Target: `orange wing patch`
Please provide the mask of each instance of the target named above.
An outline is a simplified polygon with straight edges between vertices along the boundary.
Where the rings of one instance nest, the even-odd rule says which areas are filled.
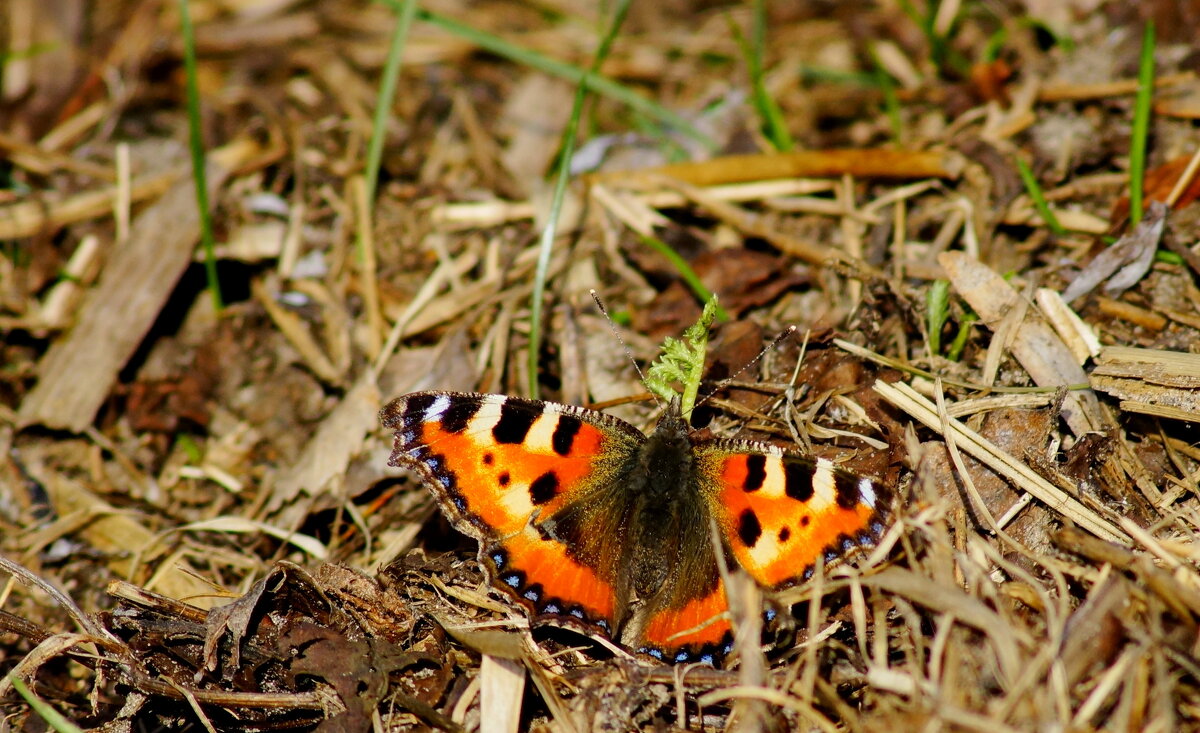
[[[468,429],[460,433],[451,433],[437,422],[423,425],[420,441],[443,457],[445,471],[454,476],[451,494],[461,499],[465,506],[459,508],[498,536],[506,536],[523,528],[535,511],[552,512],[565,502],[573,490],[585,484],[594,471],[593,464],[603,445],[603,436],[594,427],[582,425],[576,438],[577,447],[567,456],[538,452],[523,444],[498,444],[490,441],[490,428]]]
[[[728,607],[723,581],[720,581],[712,592],[690,601],[681,608],[663,610],[650,617],[642,634],[644,647],[639,650],[661,660],[673,662],[691,660],[706,661],[712,664],[732,651],[732,627],[727,613]]]
[[[714,490],[720,525],[727,542],[738,561],[758,583],[768,588],[778,588],[809,578],[818,559],[823,556],[827,563],[852,550],[875,543],[883,528],[880,520],[883,497],[876,483],[843,471],[824,459],[815,460],[777,451],[746,452],[744,445],[733,453],[724,445],[702,457],[720,479]]]
[[[525,605],[537,614],[595,625],[611,634],[614,626],[614,589],[591,568],[577,562],[569,555],[565,546],[559,542],[542,539],[534,528],[526,528],[523,532],[483,551],[498,582],[509,589]]]

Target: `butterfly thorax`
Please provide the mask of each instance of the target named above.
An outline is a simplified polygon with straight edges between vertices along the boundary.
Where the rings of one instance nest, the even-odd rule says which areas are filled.
[[[686,482],[691,473],[693,454],[688,435],[688,427],[674,404],[660,419],[654,431],[649,434],[638,455],[639,473],[645,482],[642,492],[650,503],[665,502],[672,505],[684,495],[687,489]]]

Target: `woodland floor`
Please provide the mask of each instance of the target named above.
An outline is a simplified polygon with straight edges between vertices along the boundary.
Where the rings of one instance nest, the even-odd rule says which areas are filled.
[[[579,84],[611,22],[612,3],[423,1],[407,36],[391,107],[374,120],[401,6],[352,0],[191,0],[198,66],[187,71],[178,4],[164,0],[54,3],[13,0],[0,4],[0,561],[0,729],[43,730],[50,713],[33,710],[12,681],[86,730],[694,729],[901,730],[1200,730],[1200,314],[1200,133],[1200,6],[1190,0],[1034,2],[770,2],[758,23],[754,4],[635,2],[588,89],[563,208],[551,217],[556,168]],[[595,289],[639,364],[698,318],[705,292],[717,293],[727,316],[713,327],[708,378],[738,377],[707,404],[712,432],[796,445],[878,479],[898,496],[880,546],[770,599],[790,610],[764,655],[751,643],[729,669],[661,667],[570,631],[534,628],[508,597],[485,584],[471,541],[452,530],[414,476],[386,466],[391,444],[377,413],[391,397],[422,389],[471,390],[601,405],[644,429],[657,412],[588,290]],[[215,308],[188,148],[187,81],[197,83],[221,306]],[[540,237],[554,220],[540,321],[530,326]],[[755,362],[761,348],[792,325],[798,331]],[[377,178],[369,151],[376,130],[383,144]]]

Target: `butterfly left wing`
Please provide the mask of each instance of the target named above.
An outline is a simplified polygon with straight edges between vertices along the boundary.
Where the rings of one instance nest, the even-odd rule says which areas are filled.
[[[811,577],[819,557],[828,565],[844,555],[875,544],[881,536],[890,506],[890,494],[878,483],[839,468],[827,460],[810,458],[769,444],[734,440],[700,441],[695,448],[697,475],[708,482],[700,491],[709,501],[726,544],[740,565],[763,587],[776,590]]]
[[[624,610],[618,607],[613,576],[616,559],[583,544],[588,540],[577,533],[553,533],[544,525],[566,507],[595,505],[606,486],[610,486],[646,438],[629,424],[605,414],[573,406],[494,395],[447,392],[419,392],[393,400],[380,412],[384,426],[395,431],[395,446],[388,464],[411,468],[419,474],[457,529],[480,541],[480,559],[496,581],[537,616],[612,632]]]
[[[847,553],[875,543],[882,532],[888,505],[887,492],[874,482],[838,468],[826,460],[808,458],[770,444],[720,439],[694,441],[693,485],[717,525],[726,552],[761,586],[775,590],[810,578],[819,557],[828,564]],[[723,585],[713,560],[712,567],[693,568],[681,597],[654,609],[643,627],[640,650],[664,661],[679,663],[695,661],[716,663],[732,650],[732,632]]]

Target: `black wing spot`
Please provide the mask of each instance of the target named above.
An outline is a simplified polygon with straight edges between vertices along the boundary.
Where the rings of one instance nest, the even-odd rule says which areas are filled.
[[[792,499],[803,502],[809,501],[814,495],[813,482],[814,469],[812,465],[799,461],[784,461],[785,494]]]
[[[404,414],[404,422],[409,423],[418,423],[424,421],[424,416],[429,407],[436,401],[437,395],[430,393],[420,393],[407,398]]]
[[[505,487],[509,485],[511,478],[509,471],[502,471],[498,477],[498,481],[501,487]]]
[[[861,500],[861,494],[858,485],[858,479],[850,474],[842,473],[835,473],[834,480],[836,491],[836,502],[839,507],[846,510],[851,510],[856,508],[859,504]]]
[[[445,431],[451,433],[461,433],[467,426],[483,405],[484,396],[476,395],[458,396],[451,399],[450,404],[445,411],[441,420],[441,428]]]
[[[570,453],[574,440],[582,425],[582,420],[572,415],[560,415],[552,437],[552,448],[558,455],[566,456]]]
[[[494,455],[489,452],[483,455],[482,459],[483,465],[492,465],[494,462]]]
[[[765,481],[766,475],[765,467],[766,465],[766,455],[757,454],[748,456],[746,460],[746,467],[747,471],[743,486],[744,491],[749,492],[756,491],[762,487]]]
[[[532,503],[536,505],[541,505],[556,497],[559,486],[559,480],[554,471],[548,471],[536,479],[530,484],[529,492]]]
[[[805,515],[801,517],[800,523],[801,527],[808,527],[811,522],[811,515]]]
[[[762,527],[754,511],[750,509],[744,509],[739,518],[738,534],[741,541],[748,547],[753,547],[762,535]]]
[[[507,401],[501,406],[500,417],[492,431],[493,436],[498,443],[505,444],[520,444],[524,442],[533,424],[540,414],[532,409],[529,404],[519,405],[511,401]]]
[[[780,529],[778,533],[778,539],[780,543],[785,543],[790,539],[791,533],[790,528],[785,526]]]

